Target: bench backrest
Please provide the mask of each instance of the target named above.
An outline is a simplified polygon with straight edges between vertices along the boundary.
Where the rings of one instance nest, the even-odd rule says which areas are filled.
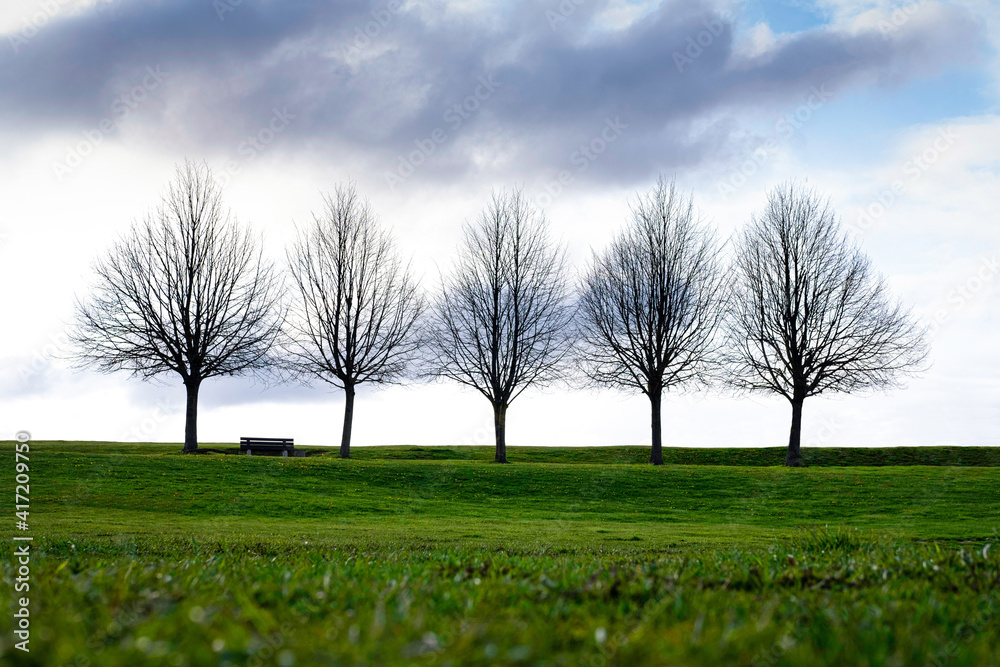
[[[284,446],[293,446],[294,439],[290,438],[268,438],[240,437],[240,445],[261,445]]]

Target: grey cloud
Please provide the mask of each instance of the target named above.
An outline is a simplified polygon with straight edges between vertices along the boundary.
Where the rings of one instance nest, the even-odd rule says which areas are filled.
[[[148,66],[161,66],[170,76],[141,114],[142,123],[163,142],[204,150],[232,151],[241,138],[264,127],[277,108],[295,115],[280,139],[283,150],[317,149],[362,159],[372,168],[394,169],[397,155],[408,153],[439,128],[446,136],[417,178],[456,178],[473,171],[472,153],[496,149],[498,161],[486,161],[522,180],[568,167],[577,148],[599,135],[608,118],[629,126],[584,174],[626,182],[658,169],[677,169],[731,152],[730,131],[742,112],[798,103],[813,85],[825,84],[833,93],[863,82],[904,81],[944,63],[975,58],[980,27],[959,9],[951,8],[933,26],[907,25],[891,41],[875,30],[850,35],[822,28],[800,34],[760,61],[735,61],[732,27],[704,0],[666,2],[625,30],[594,32],[592,19],[607,3],[585,2],[553,30],[544,12],[559,5],[553,0],[502,5],[503,14],[462,14],[433,4],[389,12],[387,3],[243,0],[220,18],[207,0],[178,0],[152,4],[134,1],[53,22],[20,48],[0,54],[0,115],[24,129],[56,127],[86,129],[108,115],[116,96],[141,81]],[[458,125],[448,110],[474,94],[482,76],[493,76],[500,86]],[[707,30],[716,35],[680,72],[674,58]],[[714,127],[693,129],[707,116],[721,118]],[[367,26],[374,37],[360,37]]]

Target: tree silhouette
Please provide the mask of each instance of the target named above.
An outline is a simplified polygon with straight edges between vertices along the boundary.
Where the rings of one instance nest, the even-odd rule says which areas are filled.
[[[568,296],[564,253],[549,241],[544,216],[532,208],[520,190],[496,193],[476,223],[466,225],[465,236],[453,274],[445,280],[430,324],[432,372],[476,389],[490,401],[494,413],[496,462],[506,463],[506,416],[510,403],[528,387],[546,384],[559,376],[570,346],[567,330],[572,317]]]
[[[349,458],[356,386],[363,383],[382,384],[395,381],[403,377],[419,346],[417,322],[424,309],[424,302],[416,283],[398,257],[391,236],[382,229],[368,202],[359,198],[353,185],[339,185],[325,201],[325,210],[308,229],[301,232],[288,254],[290,271],[298,290],[288,321],[289,339],[289,365],[298,373],[318,378],[344,390],[346,399],[340,453],[341,458]]]
[[[922,369],[928,352],[923,333],[907,309],[891,297],[885,280],[874,271],[868,257],[843,232],[829,204],[812,191],[791,183],[773,189],[764,210],[753,217],[736,242],[733,271],[735,284],[728,307],[727,336],[732,385],[742,389],[780,394],[792,404],[792,417],[786,465],[799,466],[802,411],[804,399],[826,392],[847,392],[896,386],[901,378]]]
[[[585,373],[594,383],[640,391],[649,398],[651,407],[651,464],[662,465],[661,401],[663,392],[672,388],[705,382],[714,360],[724,283],[715,234],[697,221],[691,199],[678,194],[674,184],[661,179],[652,190],[633,204],[631,222],[601,255],[596,253],[584,281],[578,312],[579,358]]]
[[[181,377],[187,394],[184,451],[190,452],[198,449],[197,428],[198,395],[202,382],[211,377],[259,372],[269,368],[274,360],[270,351],[280,331],[283,314],[280,306],[281,286],[272,265],[263,259],[258,239],[239,226],[222,204],[220,190],[207,166],[185,162],[158,208],[130,230],[94,267],[97,279],[89,299],[77,302],[75,325],[71,333],[77,363],[106,372],[125,371],[144,379],[176,372]]]

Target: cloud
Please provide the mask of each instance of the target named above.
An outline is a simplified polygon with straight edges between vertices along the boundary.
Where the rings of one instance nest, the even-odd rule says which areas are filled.
[[[420,159],[419,178],[456,179],[486,171],[492,177],[530,179],[572,169],[580,181],[592,178],[631,184],[656,170],[676,170],[720,159],[740,148],[731,138],[742,117],[799,103],[812,87],[825,84],[833,93],[861,85],[905,82],[953,62],[977,59],[980,27],[962,8],[935,5],[887,34],[876,22],[834,25],[768,40],[765,27],[755,28],[751,49],[736,40],[740,19],[704,0],[666,1],[644,12],[616,13],[610,2],[587,2],[568,14],[556,1],[462,7],[436,3],[229,0],[144,3],[134,0],[104,4],[53,19],[27,41],[16,30],[6,35],[12,46],[0,54],[0,120],[27,135],[44,130],[86,130],[122,112],[122,102],[156,68],[166,73],[163,84],[146,91],[140,108],[123,120],[140,127],[153,141],[192,152],[240,153],[241,142],[264,132],[277,112],[292,116],[280,138],[282,150],[312,150],[391,174],[423,145],[434,154]],[[624,128],[596,159],[581,159],[579,151],[599,139],[610,121]]]

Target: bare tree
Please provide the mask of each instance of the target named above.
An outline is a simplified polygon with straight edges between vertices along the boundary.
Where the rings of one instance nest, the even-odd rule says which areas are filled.
[[[476,389],[490,401],[494,413],[496,462],[506,463],[505,420],[510,403],[527,388],[556,380],[569,349],[568,327],[573,315],[569,305],[564,253],[549,241],[544,216],[533,208],[520,190],[496,193],[476,223],[467,225],[454,273],[445,280],[431,323],[433,373]]]
[[[735,245],[734,288],[728,311],[727,339],[732,371],[731,383],[741,389],[781,394],[792,404],[792,417],[786,465],[799,466],[802,410],[804,399],[826,392],[844,392],[896,386],[901,378],[922,369],[928,352],[923,331],[906,308],[892,298],[885,280],[875,272],[868,257],[843,232],[830,205],[813,191],[789,183],[771,191],[765,211],[753,217]]]
[[[170,372],[180,375],[187,393],[184,452],[196,451],[198,394],[203,380],[213,377],[258,372],[268,368],[273,360],[269,352],[280,331],[282,315],[279,305],[281,287],[272,265],[263,259],[259,240],[237,224],[223,205],[220,190],[207,166],[188,162],[177,168],[176,177],[159,207],[116,243],[106,256],[95,263],[97,281],[88,300],[77,302],[76,323],[71,335],[78,364],[96,367],[103,372],[126,371],[145,380]]]
[[[337,186],[332,197],[325,197],[326,209],[307,230],[301,232],[288,254],[290,269],[299,293],[289,319],[290,361],[292,369],[344,389],[346,398],[340,453],[341,458],[349,458],[356,386],[363,383],[381,384],[395,381],[403,377],[419,346],[417,323],[424,309],[424,300],[408,268],[402,265],[390,235],[382,229],[368,202],[360,199],[353,184]]]
[[[596,254],[583,284],[578,314],[578,356],[586,376],[598,384],[637,390],[648,396],[651,406],[651,464],[662,465],[661,393],[672,388],[705,382],[714,363],[724,284],[719,255],[720,249],[714,233],[697,221],[691,199],[678,194],[674,185],[661,178],[652,190],[633,204],[631,223],[600,256]]]

